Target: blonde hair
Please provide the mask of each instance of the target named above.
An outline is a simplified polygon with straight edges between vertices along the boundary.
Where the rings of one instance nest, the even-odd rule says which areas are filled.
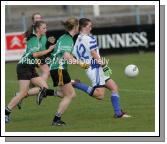
[[[75,18],[71,17],[73,18],[70,18],[65,21],[61,21],[62,25],[64,26],[65,30],[69,31],[73,29],[75,26],[79,25],[79,20]]]

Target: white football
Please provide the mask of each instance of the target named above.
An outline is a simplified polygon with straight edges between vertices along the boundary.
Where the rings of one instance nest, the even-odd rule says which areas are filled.
[[[130,64],[126,66],[124,72],[126,76],[131,77],[135,77],[139,74],[139,70],[137,66],[133,64]]]

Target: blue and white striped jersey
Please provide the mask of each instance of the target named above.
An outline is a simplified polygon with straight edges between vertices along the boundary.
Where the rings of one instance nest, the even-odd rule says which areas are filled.
[[[99,49],[97,44],[97,40],[96,40],[95,36],[91,35],[81,34],[79,34],[74,46],[73,53],[73,54],[76,58],[85,62],[89,64],[91,64],[93,59],[91,55],[91,51],[93,50],[97,50],[96,51],[99,55]]]

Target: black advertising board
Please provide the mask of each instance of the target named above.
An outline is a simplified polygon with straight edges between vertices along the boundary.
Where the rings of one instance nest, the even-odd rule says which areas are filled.
[[[121,52],[128,51],[141,51],[139,50],[148,51],[154,51],[155,49],[155,25],[153,24],[151,25],[144,25],[136,26],[138,25],[130,26],[122,26],[114,27],[94,28],[92,31],[92,33],[96,36],[101,53],[103,51],[110,51],[114,52],[117,51]],[[47,34],[49,36],[55,36],[56,39],[59,39],[57,38],[65,32],[62,30],[51,30],[53,31],[48,31]],[[76,39],[77,35],[76,37],[73,39]]]

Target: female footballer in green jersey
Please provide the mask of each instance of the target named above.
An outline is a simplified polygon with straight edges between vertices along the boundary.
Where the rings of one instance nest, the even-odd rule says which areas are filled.
[[[53,50],[54,46],[50,46],[49,49],[41,51],[41,45],[42,47],[41,41],[41,37],[46,31],[46,23],[43,21],[39,21],[34,24],[35,34],[28,37],[27,35],[27,47],[20,61],[18,62],[17,67],[17,77],[19,81],[19,86],[20,88],[19,93],[17,96],[13,97],[5,109],[5,122],[8,123],[10,119],[9,120],[9,116],[12,110],[17,104],[17,103],[27,95],[29,88],[30,83],[32,83],[37,86],[43,88],[48,88],[48,86],[45,80],[41,77],[39,77],[35,69],[35,65],[41,62],[39,60],[38,58],[42,56],[47,54]]]
[[[51,56],[52,58],[52,63],[50,66],[50,72],[54,87],[58,86],[63,95],[64,96],[59,104],[58,108],[53,120],[52,125],[58,125],[58,126],[66,124],[61,119],[62,114],[65,112],[72,100],[75,96],[75,91],[71,83],[71,79],[69,74],[68,71],[68,62],[70,62],[73,64],[79,64],[82,68],[86,69],[90,66],[85,63],[79,61],[74,58],[71,53],[72,53],[73,48],[74,44],[73,37],[78,33],[79,21],[75,18],[69,18],[67,21],[62,23],[64,26],[66,30],[66,33],[61,36],[57,41],[56,45],[53,52]],[[45,93],[45,89],[38,95],[39,105],[44,97],[46,97]]]
[[[46,64],[45,59],[50,54],[46,54],[48,55],[45,55],[41,57],[40,56],[41,62],[41,63],[36,66],[42,71],[40,72],[42,72],[40,76],[46,81],[47,81],[50,75],[50,70],[48,64]],[[26,35],[30,35],[35,34],[34,26],[35,22],[40,21],[43,19],[41,15],[39,14],[41,13],[34,13],[32,16],[32,24],[25,33],[26,34],[24,34],[26,38]],[[46,34],[43,34],[40,39],[41,41],[42,46],[41,47],[41,51],[47,49],[47,46],[54,45],[55,41],[55,38],[53,37],[49,37],[47,40]],[[39,87],[34,87],[30,89],[29,90],[27,94],[26,98],[29,96],[33,96],[39,93]],[[21,105],[23,100],[23,98],[17,105],[19,109],[21,109]],[[15,95],[17,95],[20,93],[16,92]],[[55,94],[50,94],[53,95]]]

